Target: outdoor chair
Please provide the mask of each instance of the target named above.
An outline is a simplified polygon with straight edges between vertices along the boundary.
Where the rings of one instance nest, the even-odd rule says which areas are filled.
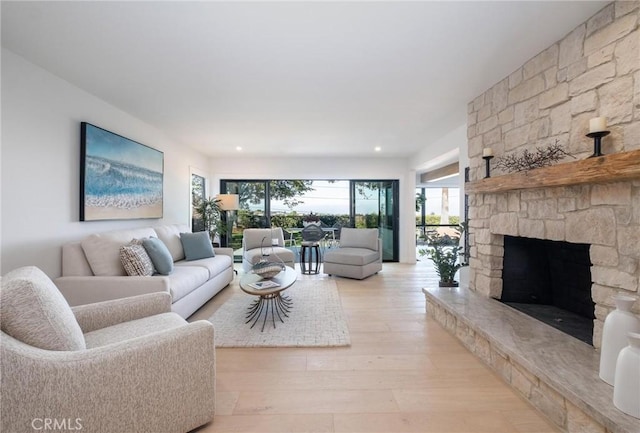
[[[342,224],[338,223],[334,223],[333,226],[332,226],[334,230],[332,236],[331,243],[331,247],[338,247],[340,243],[340,239],[341,233],[343,227]]]
[[[287,245],[295,250],[297,246],[297,241],[295,237],[294,238],[294,233],[289,231],[285,228],[282,228],[284,243],[285,248]]]
[[[326,235],[324,230],[318,225],[310,224],[301,231],[302,238],[300,256],[300,261],[302,273],[319,273],[319,268],[321,261],[320,242],[324,240]],[[315,269],[312,270],[311,264],[315,262]],[[309,271],[307,271],[307,263],[309,266]]]

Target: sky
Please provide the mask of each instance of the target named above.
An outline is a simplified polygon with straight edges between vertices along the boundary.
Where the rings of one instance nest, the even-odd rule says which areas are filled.
[[[307,193],[303,199],[304,203],[293,209],[300,214],[307,214],[311,212],[317,213],[340,214],[349,214],[349,181],[339,181],[332,183],[325,181],[313,181],[314,191]],[[426,210],[427,214],[440,214],[441,210],[441,188],[429,188],[424,192],[427,198],[426,205]],[[449,188],[449,215],[459,215],[459,189],[455,188]],[[377,212],[377,197],[373,197],[369,200],[359,199],[359,213],[373,213]],[[275,202],[273,203],[271,208],[272,212],[286,212],[290,210],[281,202]]]

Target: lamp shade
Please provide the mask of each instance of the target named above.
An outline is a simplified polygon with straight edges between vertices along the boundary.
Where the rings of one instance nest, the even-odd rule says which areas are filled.
[[[218,203],[221,210],[226,211],[231,211],[239,209],[239,194],[219,194],[215,197],[220,201]]]

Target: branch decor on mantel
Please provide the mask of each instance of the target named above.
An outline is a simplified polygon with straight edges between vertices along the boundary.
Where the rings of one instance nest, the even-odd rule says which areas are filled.
[[[548,187],[556,187],[585,184],[591,184],[623,181],[640,179],[640,148],[637,149],[598,157],[561,163],[525,172],[512,173],[494,177],[482,179],[465,183],[465,193],[471,194],[484,193],[496,193],[517,190]]]
[[[499,157],[495,163],[495,168],[503,169],[508,172],[517,172],[528,171],[537,168],[549,166],[566,156],[575,157],[566,151],[562,145],[556,140],[555,143],[546,147],[538,147],[532,152],[526,149],[520,154],[512,154]]]

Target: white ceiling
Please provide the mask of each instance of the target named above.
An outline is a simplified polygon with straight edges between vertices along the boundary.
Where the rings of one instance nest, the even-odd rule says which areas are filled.
[[[211,155],[236,155],[236,146],[242,146],[244,155],[353,155],[409,157],[466,121],[467,103],[542,50],[558,40],[605,5],[602,1],[420,2],[337,2],[17,2],[1,1],[2,46],[159,129],[177,141]],[[374,154],[373,147],[381,145],[382,151]]]

